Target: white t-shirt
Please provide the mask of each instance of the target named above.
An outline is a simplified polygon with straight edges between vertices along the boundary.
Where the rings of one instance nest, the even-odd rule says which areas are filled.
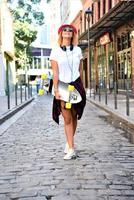
[[[60,48],[62,47],[57,47],[53,49],[52,50],[50,56],[50,60],[53,60],[57,62],[59,71],[59,80],[64,82],[67,83],[71,82],[76,80],[80,75],[79,69],[80,61],[82,58],[82,53],[80,47],[76,46],[75,45],[72,51],[70,51],[70,46],[67,46],[66,49],[68,50],[64,51]]]

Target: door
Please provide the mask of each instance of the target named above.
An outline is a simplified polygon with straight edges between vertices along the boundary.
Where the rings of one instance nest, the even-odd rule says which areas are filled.
[[[117,82],[118,80],[118,89],[125,90],[126,88],[126,84],[128,81],[129,87],[130,90],[131,88],[131,76],[132,72],[131,67],[131,56],[130,49],[128,49],[118,52],[118,63],[117,68],[118,66],[117,74],[118,72],[117,80],[118,78]]]

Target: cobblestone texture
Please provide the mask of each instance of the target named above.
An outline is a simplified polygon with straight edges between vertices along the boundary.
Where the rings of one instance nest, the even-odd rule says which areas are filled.
[[[111,126],[102,118],[107,114],[89,103],[88,102],[82,119],[78,124],[78,127],[76,137],[76,149],[79,157],[75,160],[65,161],[63,159],[63,151],[65,143],[65,139],[62,120],[60,117],[60,126],[56,125],[51,118],[51,110],[52,100],[51,96],[47,95],[43,97],[38,97],[35,104],[22,116],[0,136],[0,200],[134,200],[134,145],[129,143],[127,139],[123,135],[122,131]]]

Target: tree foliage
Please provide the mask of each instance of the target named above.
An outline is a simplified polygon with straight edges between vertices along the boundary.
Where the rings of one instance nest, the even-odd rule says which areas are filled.
[[[27,55],[27,64],[28,62],[31,54],[30,49],[30,45],[36,38],[37,32],[33,25],[31,25],[27,22],[22,22],[18,20],[17,19],[14,23],[15,39],[15,50],[16,54],[17,62],[18,67],[23,67],[25,65],[26,59],[26,53]]]
[[[22,0],[14,1],[14,5],[12,1],[13,0],[8,0],[13,16],[14,22],[15,44],[15,51],[17,63],[17,67],[23,67],[24,69],[25,65],[25,64],[27,60],[27,65],[30,61],[31,54],[30,49],[30,44],[36,39],[37,33],[37,28],[38,26],[43,24],[44,16],[42,12],[40,12],[38,5],[39,4],[41,0]],[[26,57],[27,55],[27,59],[26,61]]]

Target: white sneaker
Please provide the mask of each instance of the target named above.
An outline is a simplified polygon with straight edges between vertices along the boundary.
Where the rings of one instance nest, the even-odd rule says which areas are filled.
[[[74,150],[75,149],[69,149],[67,154],[64,156],[64,160],[76,159],[74,158],[76,158],[76,154]]]
[[[67,142],[64,150],[64,153],[67,154],[69,150],[69,146]]]

